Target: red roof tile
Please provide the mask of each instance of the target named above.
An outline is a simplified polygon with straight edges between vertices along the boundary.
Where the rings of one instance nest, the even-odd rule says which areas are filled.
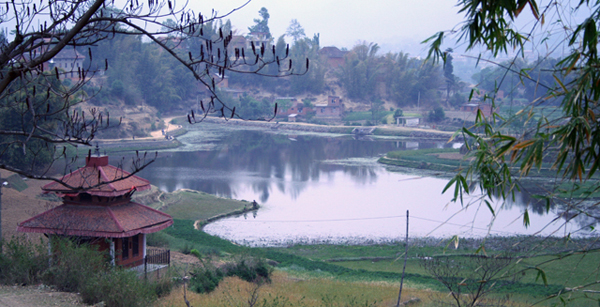
[[[86,166],[78,169],[60,179],[70,186],[83,190],[92,195],[112,197],[126,194],[134,188],[139,191],[145,190],[150,188],[150,184],[148,180],[139,177],[131,174],[121,169],[108,164],[108,156],[103,156],[99,157],[86,157]],[[78,193],[79,191],[68,188],[57,182],[53,182],[41,187],[45,192],[55,192],[59,194],[63,194]],[[96,187],[93,187],[104,182],[109,182],[118,180],[114,182],[100,185]],[[132,175],[125,179],[117,180],[128,176]]]
[[[108,206],[96,205],[84,205],[64,204],[40,214],[23,222],[18,225],[17,231],[22,232],[42,233],[75,236],[110,237],[115,238],[127,237],[142,233],[153,233],[161,230],[173,224],[172,218],[167,214],[143,205],[133,202],[129,202],[124,204]]]

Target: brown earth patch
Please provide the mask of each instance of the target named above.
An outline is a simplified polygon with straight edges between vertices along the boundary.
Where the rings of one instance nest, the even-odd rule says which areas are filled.
[[[464,157],[464,155],[460,153],[440,153],[438,154],[432,154],[435,155],[441,159],[458,160],[462,160]]]
[[[23,307],[44,307],[48,306],[67,307],[74,307],[89,306],[82,303],[79,295],[75,293],[59,292],[53,290],[47,287],[41,286],[0,286],[0,307],[12,307],[16,306]]]
[[[25,234],[16,232],[17,224],[60,204],[61,203],[47,200],[41,198],[42,194],[41,186],[46,184],[50,181],[34,180],[26,180],[27,188],[21,192],[9,187],[2,187],[1,211],[2,233],[3,238],[9,240],[14,236],[23,235],[33,240],[38,241],[41,236],[40,234]],[[0,178],[6,178],[12,175],[12,173],[4,170],[0,170]]]

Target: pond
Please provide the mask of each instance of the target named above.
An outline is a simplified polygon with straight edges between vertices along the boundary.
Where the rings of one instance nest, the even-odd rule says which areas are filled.
[[[565,224],[565,219],[558,217],[562,212],[554,207],[547,215],[542,206],[521,193],[513,203],[492,202],[495,218],[478,196],[465,200],[465,206],[451,202],[452,194],[441,194],[449,179],[428,176],[382,165],[376,162],[380,156],[392,150],[406,150],[451,147],[457,144],[441,142],[370,138],[356,139],[347,136],[277,131],[264,131],[234,128],[205,123],[192,127],[189,133],[178,139],[187,145],[176,150],[162,153],[158,160],[139,174],[163,190],[192,189],[224,197],[250,201],[256,200],[262,207],[257,212],[213,222],[204,228],[206,232],[246,245],[277,245],[304,242],[357,243],[401,240],[406,235],[407,209],[409,213],[409,234],[413,237],[477,237],[489,234],[503,236],[524,234],[563,235],[577,232],[582,227],[588,229],[589,220],[579,220]],[[532,225],[526,228],[523,224],[523,214],[528,207]]]

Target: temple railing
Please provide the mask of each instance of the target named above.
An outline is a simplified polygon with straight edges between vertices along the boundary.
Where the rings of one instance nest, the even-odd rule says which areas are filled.
[[[148,279],[148,273],[152,273],[156,272],[156,278],[160,278],[160,271],[165,268],[170,266],[170,250],[164,249],[153,248],[146,251],[146,255],[144,258],[144,277]]]

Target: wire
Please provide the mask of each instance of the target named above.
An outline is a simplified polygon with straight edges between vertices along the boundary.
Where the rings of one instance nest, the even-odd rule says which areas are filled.
[[[235,222],[252,223],[316,223],[339,222],[353,221],[372,220],[377,220],[390,219],[401,218],[406,219],[406,215],[397,215],[399,216],[375,217],[358,218],[338,219],[309,220],[235,220]],[[460,224],[436,220],[427,218],[419,217],[411,215],[411,218],[421,220],[448,225],[460,227],[468,227],[471,229],[477,230],[488,231],[498,233],[503,233],[516,235],[520,233],[514,232],[503,231],[497,230],[493,230],[486,228],[471,226],[464,224]]]

